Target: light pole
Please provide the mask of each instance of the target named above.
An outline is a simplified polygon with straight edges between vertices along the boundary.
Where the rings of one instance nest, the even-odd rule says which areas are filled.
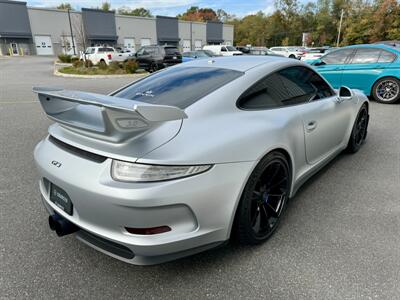
[[[70,28],[70,32],[72,41],[72,44],[74,56],[76,55],[75,44],[73,34],[71,20],[70,14],[70,10],[68,7],[67,13],[68,11],[68,16]]]
[[[342,24],[344,11],[342,8],[341,13],[341,15],[340,20],[338,32],[337,43],[337,47],[339,47],[340,37]]]

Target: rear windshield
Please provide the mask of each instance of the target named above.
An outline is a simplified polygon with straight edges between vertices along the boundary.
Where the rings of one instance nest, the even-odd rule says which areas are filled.
[[[100,48],[99,47],[98,52],[112,52],[115,50],[112,48]]]
[[[227,69],[204,67],[181,67],[169,69],[156,73],[137,82],[136,82],[114,95],[116,96],[142,102],[155,104],[175,106],[183,109],[189,106],[208,94],[239,77],[244,73]]]
[[[167,47],[165,49],[166,54],[169,55],[179,55],[180,53],[178,49],[177,48]]]

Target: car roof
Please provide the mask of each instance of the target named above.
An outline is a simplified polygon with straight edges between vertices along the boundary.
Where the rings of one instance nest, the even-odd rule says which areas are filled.
[[[211,67],[227,69],[243,72],[258,66],[261,65],[269,64],[273,65],[281,63],[290,62],[294,65],[304,65],[304,63],[293,59],[289,59],[285,57],[271,56],[228,56],[224,57],[210,57],[210,59],[206,59],[196,60],[190,62],[184,63],[185,67],[189,66],[196,67]]]
[[[353,45],[339,48],[335,49],[336,50],[348,48],[379,48],[388,50],[392,52],[397,52],[395,53],[400,54],[400,50],[394,47],[388,45],[382,44],[361,44],[357,45]]]

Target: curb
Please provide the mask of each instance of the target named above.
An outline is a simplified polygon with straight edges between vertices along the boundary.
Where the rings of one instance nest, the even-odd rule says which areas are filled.
[[[71,63],[64,63],[56,61],[54,63],[55,68],[56,67],[66,67],[74,65]]]
[[[70,74],[66,74],[62,73],[55,69],[54,71],[54,75],[59,77],[72,78],[92,79],[114,78],[141,78],[146,76],[148,75],[147,71],[146,73],[132,74],[126,74],[106,75],[86,75]]]

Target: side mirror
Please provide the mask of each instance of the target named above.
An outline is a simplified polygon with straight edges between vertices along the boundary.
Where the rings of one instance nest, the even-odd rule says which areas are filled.
[[[346,100],[350,100],[352,99],[354,95],[351,89],[345,86],[341,86],[338,93],[338,102],[342,102]]]
[[[321,59],[317,59],[313,61],[312,64],[312,65],[317,66],[324,65],[325,64]]]

